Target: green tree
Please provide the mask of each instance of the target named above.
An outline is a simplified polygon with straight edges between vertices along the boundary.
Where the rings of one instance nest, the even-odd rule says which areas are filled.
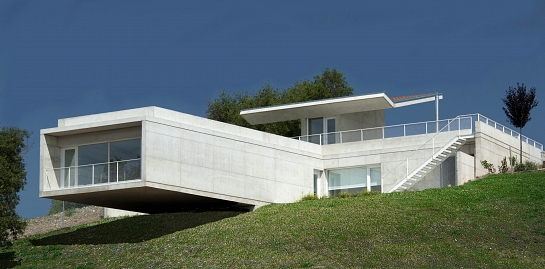
[[[284,136],[291,137],[300,135],[300,124],[299,120],[253,125],[249,124],[240,114],[241,110],[246,109],[284,104],[353,95],[353,88],[348,85],[345,75],[335,69],[327,69],[320,75],[315,76],[313,80],[303,80],[284,90],[275,89],[268,81],[261,89],[254,93],[242,92],[228,92],[224,90],[220,93],[219,97],[209,102],[206,113],[208,118],[215,120]]]
[[[18,192],[24,188],[26,181],[25,163],[22,155],[27,152],[29,147],[27,142],[30,135],[28,131],[14,127],[2,127],[0,130],[0,245],[4,246],[8,244],[12,238],[15,239],[25,231],[26,223],[22,218],[17,215],[15,210],[20,199]]]
[[[536,88],[532,87],[529,92],[526,89],[526,87],[523,82],[521,86],[518,82],[516,88],[510,86],[508,90],[506,90],[506,97],[501,99],[505,103],[505,107],[501,107],[505,113],[507,117],[509,122],[520,130],[520,161],[522,164],[522,128],[531,120],[530,113],[531,110],[538,105],[538,101],[535,100],[536,92]]]

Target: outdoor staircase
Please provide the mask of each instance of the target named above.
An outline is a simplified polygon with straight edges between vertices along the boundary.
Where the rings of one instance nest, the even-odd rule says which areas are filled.
[[[439,165],[447,158],[457,151],[461,147],[465,144],[466,138],[461,136],[457,136],[448,143],[419,167],[394,187],[390,192],[399,191],[403,191],[407,190],[423,178],[426,174],[430,172]]]

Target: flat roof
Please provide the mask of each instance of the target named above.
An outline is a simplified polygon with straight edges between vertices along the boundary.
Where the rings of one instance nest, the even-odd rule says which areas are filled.
[[[422,94],[398,97],[390,99],[385,93],[373,93],[364,95],[342,97],[318,100],[280,105],[242,110],[239,114],[243,117],[252,125],[308,118],[312,118],[336,115],[368,111],[381,110],[409,105],[431,101],[435,100],[435,96],[439,94],[439,99],[442,99],[442,94],[435,93],[431,94]]]

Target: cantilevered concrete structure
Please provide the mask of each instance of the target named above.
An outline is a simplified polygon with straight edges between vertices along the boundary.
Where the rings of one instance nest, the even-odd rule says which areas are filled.
[[[305,195],[314,193],[319,196],[335,195],[341,192],[416,190],[462,184],[488,172],[481,167],[480,160],[486,160],[497,166],[504,157],[518,156],[519,134],[479,114],[467,115],[445,120],[438,120],[438,105],[442,95],[438,93],[389,98],[384,92],[360,96],[354,96],[247,110],[240,113],[251,124],[257,124],[289,120],[301,120],[301,136],[292,139],[156,107],[149,107],[64,119],[60,119],[57,127],[42,130],[40,138],[40,196],[50,198],[146,213],[172,212],[200,208],[235,206],[253,208],[272,203],[287,203],[296,201]],[[432,101],[436,102],[436,121],[389,126],[385,126],[385,110]],[[525,160],[541,163],[542,144],[524,137],[523,153]]]

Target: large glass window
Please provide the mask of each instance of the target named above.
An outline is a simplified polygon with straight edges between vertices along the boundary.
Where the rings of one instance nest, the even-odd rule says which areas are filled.
[[[78,185],[88,185],[93,184],[93,178],[95,183],[106,183],[107,181],[108,169],[106,165],[108,161],[108,143],[100,143],[102,144],[97,144],[81,146],[78,147],[78,163],[79,167],[78,172]]]
[[[117,161],[124,160],[139,159],[141,152],[141,142],[139,138],[134,140],[130,140],[114,142],[110,142],[110,161]]]
[[[79,146],[74,149],[65,149],[63,152],[64,163],[63,182],[64,187],[80,186],[137,179],[141,178],[141,164],[140,160],[141,154],[141,139],[128,140]]]
[[[362,166],[360,167],[333,169],[328,171],[328,188],[330,196],[335,196],[342,192],[355,193],[366,191],[381,191],[381,176],[380,167],[374,167]]]
[[[123,181],[136,179],[140,179],[140,163],[141,145],[140,147],[141,142],[139,138],[135,140],[130,140],[114,142],[110,143],[110,172],[111,174],[110,179],[115,178],[119,181]]]

